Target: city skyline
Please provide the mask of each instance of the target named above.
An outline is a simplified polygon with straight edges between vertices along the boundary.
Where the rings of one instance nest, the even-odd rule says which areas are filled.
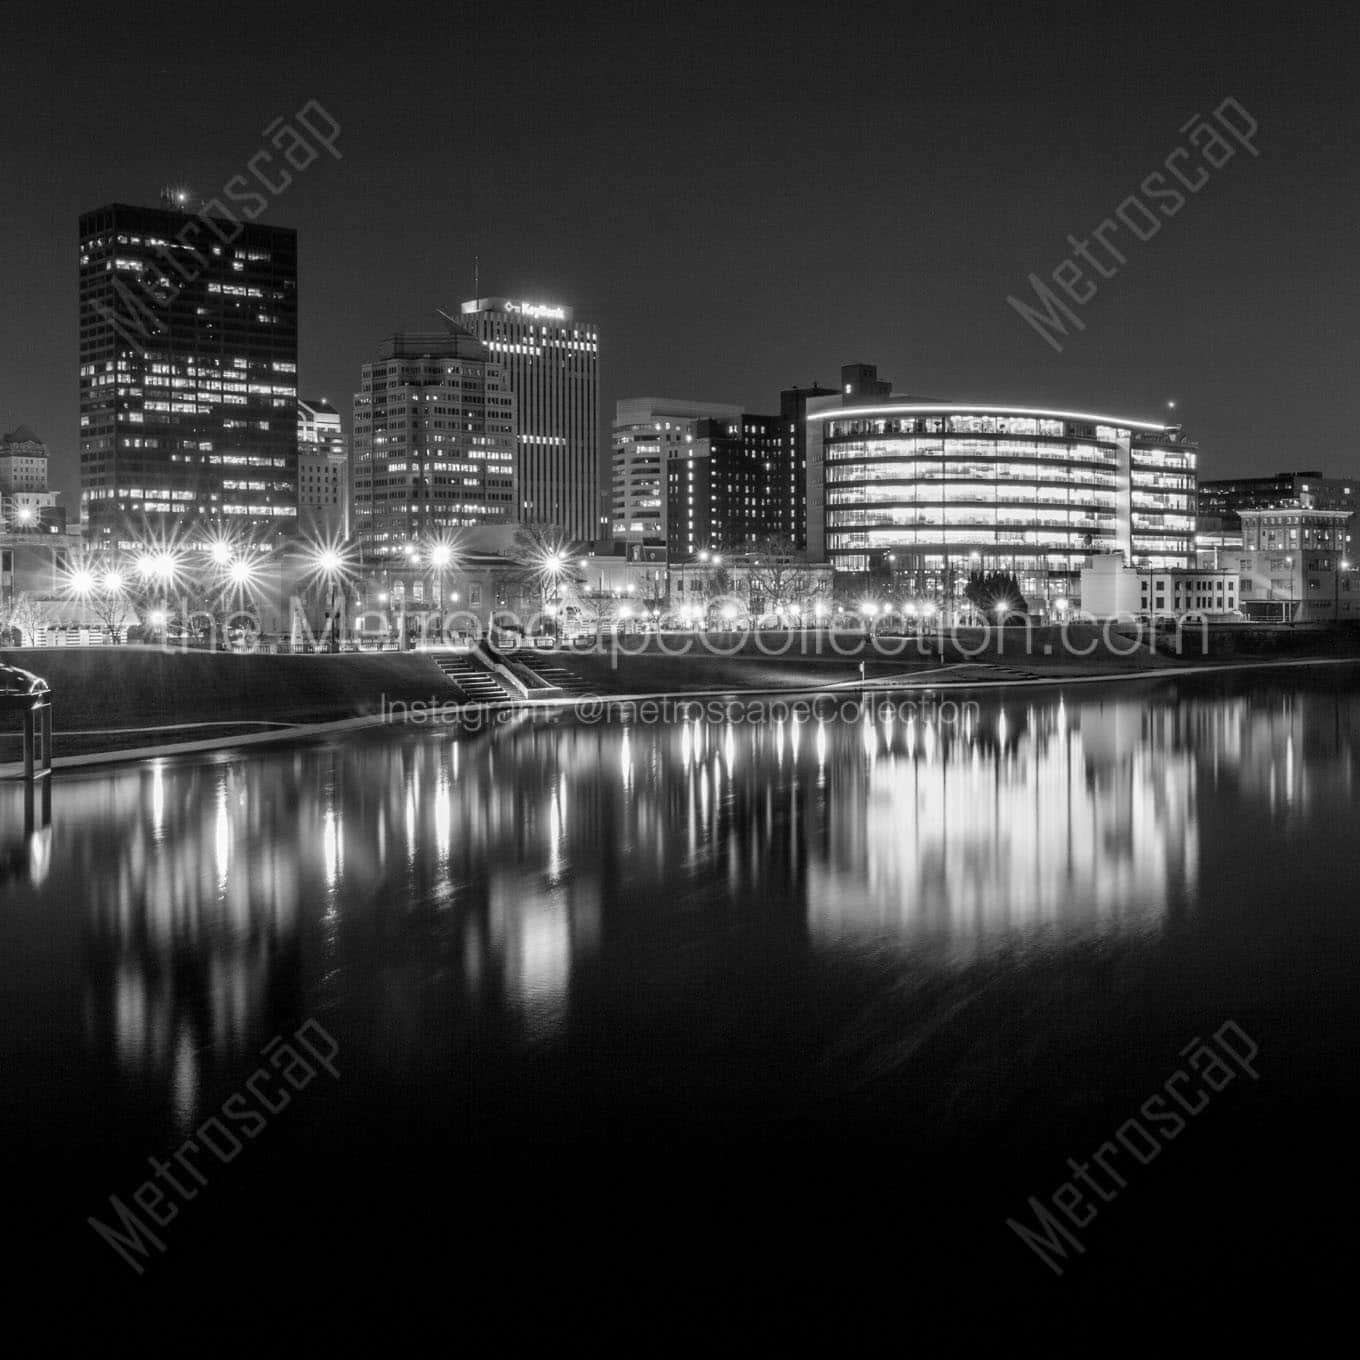
[[[1258,1348],[1351,1319],[1355,1213],[1343,1185],[1360,926],[1360,445],[1355,430],[1360,14],[1281,0],[1226,5],[673,3],[289,4],[65,6],[6,13],[0,378],[0,1065],[11,1086],[9,1216],[31,1243],[15,1279],[17,1356],[536,1355],[1117,1356]]]
[[[642,88],[617,70],[633,40],[606,22],[549,15],[525,30],[512,6],[467,18],[467,46],[533,57],[538,81],[495,117],[471,104],[467,137],[413,138],[409,158],[392,157],[385,123],[353,77],[365,44],[323,49],[299,64],[262,50],[247,82],[205,42],[186,55],[151,10],[137,28],[141,42],[113,37],[100,62],[145,83],[130,91],[118,126],[92,121],[79,79],[68,101],[22,88],[44,39],[17,32],[8,182],[31,186],[11,204],[22,248],[0,330],[0,424],[41,429],[53,452],[53,484],[76,507],[76,407],[68,376],[77,338],[68,303],[77,214],[105,201],[153,202],[163,183],[183,181],[206,198],[218,193],[310,98],[339,123],[333,154],[293,170],[259,221],[298,230],[301,291],[299,386],[345,409],[354,371],[385,334],[431,327],[434,313],[478,292],[570,306],[602,329],[601,406],[658,390],[758,409],[762,393],[831,379],[840,364],[871,358],[920,395],[1094,405],[1157,419],[1171,402],[1201,440],[1204,476],[1265,475],[1290,466],[1353,470],[1344,378],[1359,359],[1342,272],[1355,192],[1345,176],[1324,173],[1344,155],[1346,108],[1354,108],[1345,40],[1319,52],[1279,11],[1252,10],[1226,31],[1172,15],[1153,37],[1117,16],[1101,40],[1119,54],[1118,91],[1152,79],[1160,97],[1127,106],[1079,58],[1086,32],[1080,19],[1044,30],[1017,13],[990,27],[974,11],[922,16],[906,47],[886,11],[860,11],[860,32],[838,32],[798,14],[768,30],[728,15],[711,30],[729,39],[709,51],[701,22],[669,32],[669,57],[647,75],[684,99],[685,116],[666,126],[620,116]],[[1254,156],[1242,147],[1146,243],[1132,236],[1115,211],[1230,98],[1258,124]],[[1007,302],[1065,265],[1106,218],[1120,225],[1100,238],[1124,257],[1085,307],[1057,354]],[[1040,48],[1065,77],[1063,110],[1027,99],[1021,70]],[[208,124],[163,115],[191,87],[216,99]],[[397,201],[408,248],[380,261],[370,243],[390,227]],[[83,139],[55,165],[43,148],[78,124]],[[415,128],[442,127],[437,109],[416,99]],[[439,44],[402,57],[420,71],[441,57]],[[735,210],[752,224],[739,238],[716,228]],[[572,132],[543,121],[566,99]],[[765,57],[735,86],[730,79],[753,50]],[[712,150],[736,132],[737,153],[715,163]],[[300,36],[308,15],[270,16]],[[911,80],[875,82],[907,59]],[[929,50],[931,62],[910,65],[909,51]]]

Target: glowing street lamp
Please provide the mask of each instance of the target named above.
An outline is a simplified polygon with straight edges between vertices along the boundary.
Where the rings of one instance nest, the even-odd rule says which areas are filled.
[[[440,614],[439,634],[442,641],[444,628],[444,614],[447,595],[445,581],[445,572],[453,558],[453,550],[447,542],[439,541],[430,548],[429,560],[435,579],[436,606]]]
[[[336,598],[338,583],[343,571],[344,560],[339,552],[333,547],[325,547],[316,555],[315,568],[329,589],[329,601],[327,615],[328,642],[327,650],[334,653],[339,651],[338,619],[336,608]]]
[[[553,621],[553,648],[559,648],[561,639],[560,610],[560,591],[562,577],[567,568],[568,556],[564,549],[559,548],[546,551],[541,562],[540,568],[544,582],[551,581],[553,587],[552,608],[550,615]]]

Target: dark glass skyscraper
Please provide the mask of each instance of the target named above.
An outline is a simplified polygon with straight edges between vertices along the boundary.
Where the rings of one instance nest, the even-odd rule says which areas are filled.
[[[493,297],[462,302],[460,324],[487,345],[492,361],[502,365],[515,401],[518,420],[516,467],[517,519],[555,528],[569,539],[587,542],[599,537],[600,486],[598,330],[594,323],[577,320],[569,307]]]
[[[295,230],[205,217],[176,207],[150,208],[113,203],[80,218],[80,411],[82,501],[89,535],[94,542],[127,543],[140,531],[211,525],[269,542],[294,528],[297,502],[297,255]]]

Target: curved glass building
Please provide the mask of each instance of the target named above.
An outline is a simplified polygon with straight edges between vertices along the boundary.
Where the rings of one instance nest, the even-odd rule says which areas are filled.
[[[1130,564],[1151,569],[1194,566],[1197,446],[1183,438],[1180,427],[1099,414],[1049,409],[860,396],[849,382],[843,395],[810,404],[808,418],[809,549],[846,573],[887,573],[923,598],[953,599],[971,570],[1013,570],[1030,602],[1075,597],[1081,564],[1093,552],[1121,550]]]

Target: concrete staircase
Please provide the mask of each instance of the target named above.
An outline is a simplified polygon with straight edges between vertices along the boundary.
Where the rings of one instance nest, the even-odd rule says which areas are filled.
[[[495,674],[470,653],[460,652],[436,655],[432,658],[443,673],[459,690],[465,701],[476,703],[499,703],[519,696],[512,693]]]
[[[569,671],[559,666],[543,664],[536,660],[532,663],[534,672],[546,682],[566,696],[576,696],[593,695],[594,691],[587,682]]]

